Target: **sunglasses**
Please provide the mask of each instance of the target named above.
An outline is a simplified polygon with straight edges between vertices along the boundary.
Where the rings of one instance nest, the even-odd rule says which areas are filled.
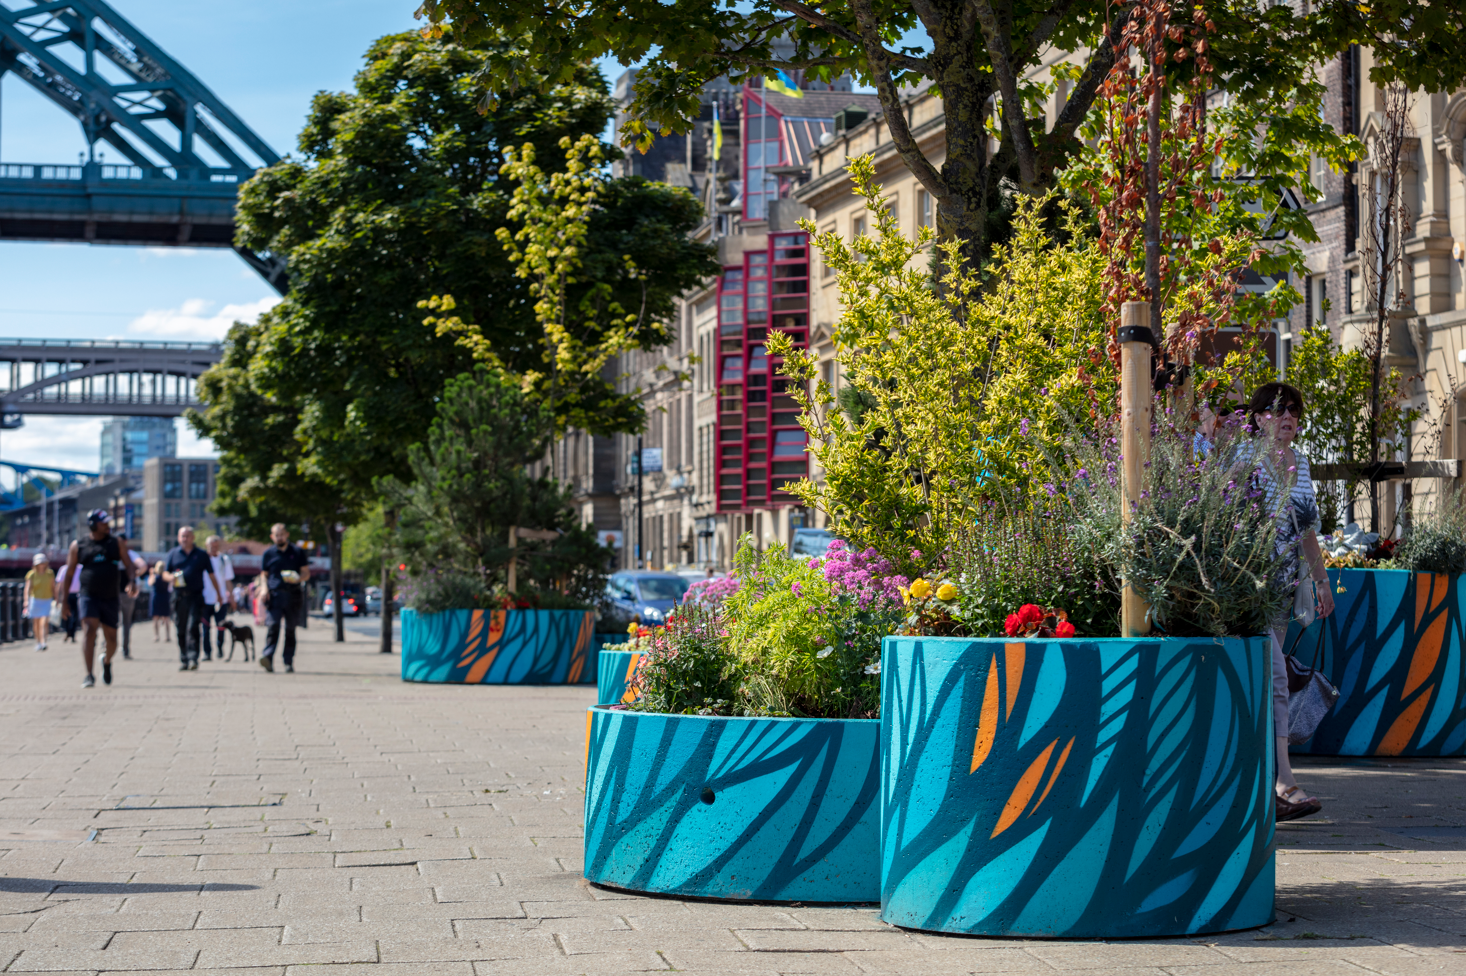
[[[1280,417],[1284,415],[1290,415],[1295,418],[1301,418],[1302,411],[1301,407],[1296,404],[1289,404],[1275,409],[1269,409],[1264,411],[1264,415]]]

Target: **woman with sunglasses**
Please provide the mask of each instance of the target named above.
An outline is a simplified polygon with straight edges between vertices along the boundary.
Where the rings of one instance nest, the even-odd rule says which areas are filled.
[[[1258,465],[1256,476],[1266,494],[1269,510],[1280,513],[1278,520],[1278,546],[1288,557],[1276,583],[1292,594],[1296,586],[1305,585],[1300,569],[1300,559],[1314,585],[1318,617],[1327,617],[1335,607],[1317,536],[1320,519],[1307,457],[1293,448],[1304,411],[1302,394],[1293,386],[1276,382],[1262,385],[1253,395],[1248,406],[1249,429],[1271,456],[1268,463]],[[1283,647],[1292,613],[1290,606],[1271,626],[1273,698],[1277,761],[1275,789],[1276,820],[1282,822],[1320,812],[1322,803],[1299,788],[1294,778],[1288,752],[1288,680]],[[1279,486],[1272,473],[1285,473],[1289,483]],[[1286,502],[1280,495],[1286,489]]]

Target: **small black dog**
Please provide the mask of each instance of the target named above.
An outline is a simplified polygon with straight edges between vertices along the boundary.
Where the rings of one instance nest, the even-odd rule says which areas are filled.
[[[222,626],[229,632],[231,638],[228,656],[225,661],[231,661],[237,643],[244,645],[243,659],[246,663],[252,659],[254,652],[254,640],[252,627],[245,625],[238,625],[225,621]]]

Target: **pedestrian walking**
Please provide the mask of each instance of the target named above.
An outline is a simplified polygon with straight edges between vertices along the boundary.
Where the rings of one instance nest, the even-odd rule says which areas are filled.
[[[89,539],[72,541],[64,574],[65,588],[69,590],[73,581],[77,582],[77,609],[63,608],[63,616],[80,616],[84,631],[82,651],[86,672],[83,687],[90,688],[95,686],[94,667],[96,638],[99,626],[104,635],[103,682],[109,686],[112,682],[111,663],[117,649],[117,630],[120,614],[120,598],[123,588],[131,582],[133,565],[126,541],[111,535],[110,517],[105,510],[97,509],[88,514]]]
[[[27,618],[31,621],[35,642],[35,650],[39,652],[47,649],[47,633],[55,590],[55,577],[46,555],[37,552],[33,557],[33,568],[26,574],[23,595]]]
[[[205,614],[205,577],[213,578],[213,588],[216,593],[220,590],[208,554],[194,544],[195,534],[191,526],[182,526],[177,535],[179,545],[170,551],[165,561],[163,577],[171,586],[174,621],[180,652],[180,671],[197,670],[199,665],[201,636]]]
[[[222,552],[222,539],[217,535],[212,535],[205,542],[205,549],[209,556],[213,574],[204,580],[204,599],[206,619],[203,627],[202,644],[203,661],[212,660],[210,630],[214,631],[221,659],[227,630],[225,626],[230,608],[238,609],[229,586],[234,578],[234,571],[229,557]],[[221,587],[216,591],[211,584],[211,579],[216,579]]]
[[[62,627],[66,635],[63,641],[70,642],[75,642],[76,634],[80,621],[78,598],[80,589],[80,580],[79,575],[73,577],[69,587],[62,585],[65,595],[61,602],[61,619]]]
[[[1288,384],[1275,382],[1262,385],[1254,394],[1248,406],[1250,429],[1260,442],[1260,450],[1270,453],[1270,463],[1258,465],[1256,476],[1268,502],[1269,511],[1282,512],[1277,520],[1278,546],[1289,555],[1276,584],[1294,595],[1296,587],[1313,585],[1318,617],[1328,617],[1335,607],[1317,535],[1320,518],[1307,456],[1291,447],[1305,414],[1302,393]],[[1289,607],[1271,626],[1273,702],[1276,745],[1275,813],[1279,823],[1320,812],[1323,803],[1300,789],[1292,772],[1289,751],[1288,675],[1283,647],[1294,605],[1290,600]],[[1289,473],[1291,484],[1278,484],[1271,473],[1272,469]]]
[[[130,633],[134,620],[139,592],[139,581],[147,575],[148,569],[146,561],[136,552],[130,552],[133,571],[130,581],[123,590],[119,599],[120,613],[119,623],[121,652],[124,659],[131,659],[130,648]],[[129,542],[127,534],[119,533],[117,538],[123,542]]]
[[[276,523],[271,530],[271,538],[274,545],[263,554],[261,564],[267,590],[266,609],[267,638],[259,660],[260,665],[268,671],[274,671],[273,658],[283,624],[285,632],[283,644],[283,662],[286,673],[292,672],[296,644],[295,629],[299,612],[303,603],[302,586],[311,577],[307,558],[299,548],[289,543],[289,534],[284,524]]]
[[[156,643],[159,639],[159,630],[161,625],[163,642],[171,641],[170,631],[171,615],[170,586],[164,578],[165,565],[163,560],[158,560],[148,578],[150,590],[150,615],[153,625]]]

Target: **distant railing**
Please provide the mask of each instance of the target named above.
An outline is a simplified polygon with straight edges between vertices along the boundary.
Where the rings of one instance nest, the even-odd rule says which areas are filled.
[[[130,340],[73,340],[16,338],[12,339],[0,339],[0,349],[19,346],[25,347],[86,350],[95,349],[126,350],[150,350],[216,352],[221,349],[220,343]]]
[[[11,163],[0,163],[0,179],[51,181],[84,181],[86,177],[86,165]],[[98,171],[96,178],[103,180],[133,180],[160,179],[178,181],[178,174],[174,167],[160,167],[154,171],[155,175],[151,177],[143,167],[124,164],[95,164]],[[233,171],[207,171],[198,175],[196,179],[214,183],[237,183],[241,181],[241,174]]]

